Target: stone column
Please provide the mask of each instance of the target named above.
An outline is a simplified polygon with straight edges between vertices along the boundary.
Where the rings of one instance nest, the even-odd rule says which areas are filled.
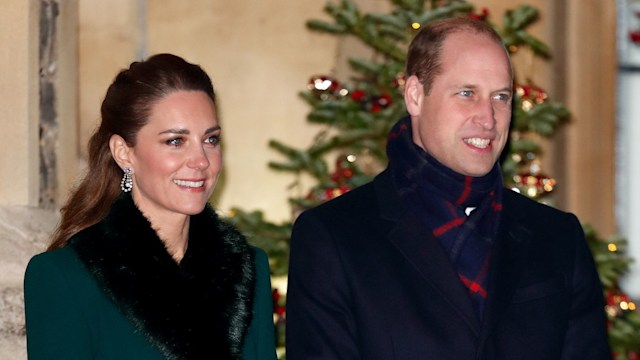
[[[40,176],[39,207],[47,209],[55,209],[61,206],[65,200],[69,190],[77,176],[78,150],[78,39],[78,0],[40,0],[40,82],[40,122],[39,126]]]

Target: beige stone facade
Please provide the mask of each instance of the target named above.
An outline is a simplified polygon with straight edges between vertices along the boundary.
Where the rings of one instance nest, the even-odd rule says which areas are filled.
[[[117,72],[134,60],[159,52],[173,52],[202,65],[211,75],[219,95],[224,138],[225,170],[215,196],[216,205],[223,211],[235,206],[249,210],[262,209],[270,220],[285,220],[292,216],[286,199],[302,189],[287,189],[294,180],[292,176],[268,170],[267,163],[278,158],[267,146],[269,139],[278,139],[297,147],[308,146],[317,130],[304,121],[309,108],[296,96],[313,74],[345,74],[345,57],[362,52],[354,42],[306,30],[305,20],[326,17],[322,10],[326,2],[313,0],[282,0],[266,2],[232,2],[217,0],[114,0],[106,2],[87,0],[29,0],[25,1],[4,1],[0,4],[3,21],[0,36],[5,54],[0,60],[3,81],[0,85],[0,116],[6,125],[11,118],[11,131],[1,132],[2,142],[19,155],[3,156],[0,162],[0,203],[37,205],[39,188],[38,129],[38,19],[40,3],[56,3],[59,7],[56,50],[55,79],[57,86],[57,112],[60,126],[57,136],[57,189],[54,195],[57,206],[63,202],[70,188],[82,171],[87,141],[99,118],[99,105],[106,88]],[[615,231],[613,216],[613,175],[611,166],[613,155],[613,89],[605,93],[599,86],[600,105],[580,101],[590,96],[588,87],[580,86],[581,73],[592,74],[595,66],[610,72],[608,76],[597,70],[603,79],[614,79],[613,32],[616,15],[607,9],[600,28],[591,30],[598,36],[589,36],[581,25],[593,15],[603,13],[598,7],[580,7],[581,18],[565,16],[575,2],[559,3],[547,0],[533,1],[543,15],[532,31],[551,45],[555,55],[553,63],[516,55],[520,77],[531,77],[558,99],[570,102],[569,107],[582,116],[561,135],[564,141],[553,144],[553,155],[545,159],[549,172],[559,177],[558,203],[562,208],[573,211],[606,234]],[[489,0],[478,2],[478,7],[488,7],[497,23],[504,10],[530,1]],[[608,136],[590,152],[576,149],[574,135],[581,137],[604,134]],[[364,10],[385,11],[389,4],[387,0],[358,0]],[[577,60],[582,48],[597,50],[586,68]],[[610,123],[602,127],[603,111],[610,115]],[[586,162],[595,165],[593,174],[584,166]],[[602,84],[613,88],[613,81]],[[576,89],[566,88],[575,83]]]
[[[0,46],[2,50],[0,57],[0,117],[3,131],[0,131],[0,142],[4,148],[0,157],[0,198],[2,203],[10,205],[37,205],[38,197],[38,51],[38,0],[27,0],[23,1],[0,1]]]

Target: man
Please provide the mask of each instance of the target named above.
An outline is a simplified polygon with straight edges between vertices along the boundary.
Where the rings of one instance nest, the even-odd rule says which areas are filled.
[[[498,160],[507,140],[511,113],[513,75],[510,61],[498,35],[486,23],[458,17],[430,25],[418,33],[409,48],[404,98],[409,116],[396,124],[388,137],[389,166],[374,181],[300,215],[293,229],[287,301],[287,359],[407,359],[506,359],[611,359],[606,339],[601,285],[577,217],[541,204],[503,188]]]

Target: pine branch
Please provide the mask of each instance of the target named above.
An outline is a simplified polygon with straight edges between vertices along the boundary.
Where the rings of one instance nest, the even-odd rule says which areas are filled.
[[[532,49],[536,55],[548,58],[552,55],[549,48],[545,43],[526,32],[526,28],[538,19],[538,10],[528,5],[523,5],[514,10],[507,11],[503,18],[503,28],[500,32],[504,43],[507,48],[523,46],[526,46]]]

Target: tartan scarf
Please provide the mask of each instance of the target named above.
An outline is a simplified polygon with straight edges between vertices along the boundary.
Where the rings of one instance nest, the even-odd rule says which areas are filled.
[[[446,167],[413,142],[410,116],[407,116],[395,124],[388,137],[387,148],[389,167],[401,197],[411,210],[418,214],[428,230],[439,242],[448,256],[468,294],[479,318],[481,320],[487,295],[488,275],[492,245],[497,233],[500,218],[503,183],[500,169],[497,163],[487,175],[480,177],[464,176]],[[464,211],[468,208],[475,208],[468,216]]]

